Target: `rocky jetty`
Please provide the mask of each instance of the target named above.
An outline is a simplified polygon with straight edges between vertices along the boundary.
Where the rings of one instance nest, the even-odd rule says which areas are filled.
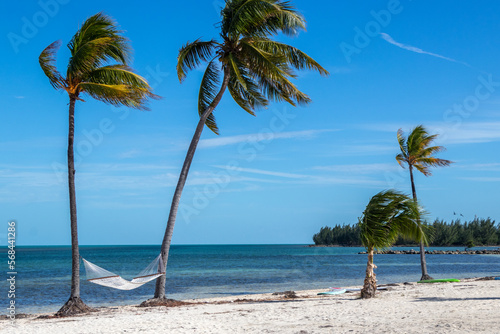
[[[489,250],[462,250],[464,251],[458,250],[438,250],[426,251],[425,254],[437,254],[442,255],[440,254],[453,255],[476,255],[493,254],[500,255],[500,247],[499,249]],[[420,251],[412,249],[410,250],[393,250],[379,251],[375,251],[374,254],[406,254],[404,255],[413,254],[420,254]],[[368,254],[364,251],[357,254]]]

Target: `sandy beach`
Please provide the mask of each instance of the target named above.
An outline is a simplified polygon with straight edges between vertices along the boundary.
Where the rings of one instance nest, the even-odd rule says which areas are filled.
[[[134,306],[99,308],[97,313],[66,318],[39,319],[37,315],[16,319],[13,325],[5,319],[1,320],[0,333],[90,333],[298,333],[302,334],[327,333],[500,333],[500,280],[487,280],[467,279],[457,283],[417,284],[416,283],[398,284],[380,292],[376,298],[367,300],[359,300],[359,293],[353,292],[330,296],[318,296],[317,293],[327,290],[296,291],[297,298],[286,298],[281,295],[270,294],[235,296],[220,298],[186,301],[194,304],[175,307],[141,308]]]

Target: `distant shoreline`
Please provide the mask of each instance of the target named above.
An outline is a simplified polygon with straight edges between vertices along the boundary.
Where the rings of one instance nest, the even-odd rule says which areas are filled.
[[[349,248],[364,247],[361,245],[337,245],[339,244],[331,245],[318,245],[310,244],[305,246],[306,247],[312,247],[310,248],[317,247],[344,247]],[[465,248],[466,246],[467,245],[462,245],[442,246],[434,246],[430,245],[425,247],[438,248]],[[395,245],[390,248],[402,248],[415,247],[419,247],[419,245],[415,244],[411,244],[407,245]],[[500,245],[485,245],[483,246],[479,246],[471,247],[471,249],[473,248],[477,248],[484,247],[491,248],[496,247],[500,249]]]
[[[458,250],[460,249],[452,250],[426,250],[424,254],[435,255],[500,255],[500,247],[496,246],[483,246],[486,247],[499,247],[496,249],[480,249]],[[409,255],[420,254],[420,251],[412,249],[410,250],[404,250],[390,249],[383,251],[375,251],[374,254],[378,254],[383,255],[383,254],[394,255]],[[307,247],[313,248],[320,247],[331,247],[335,248],[342,247],[363,247],[361,246],[351,246],[329,245],[308,245]],[[399,248],[418,247],[416,244],[411,246],[396,246],[391,248]],[[454,246],[430,246],[433,248],[454,248]],[[367,254],[367,251],[362,251],[357,254]]]

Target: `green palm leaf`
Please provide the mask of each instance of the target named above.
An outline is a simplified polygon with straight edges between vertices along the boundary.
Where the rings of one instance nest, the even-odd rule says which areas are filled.
[[[414,167],[425,175],[430,177],[431,173],[428,167],[438,167],[447,166],[454,162],[449,160],[437,158],[433,156],[435,154],[445,150],[444,146],[428,146],[437,138],[438,134],[429,135],[426,129],[421,125],[414,128],[406,139],[403,132],[400,128],[397,133],[397,137],[401,152],[395,156],[397,161],[403,168],[406,165]]]
[[[221,25],[223,34],[235,38],[242,36],[259,36],[264,37],[272,35],[276,35],[280,31],[287,35],[293,36],[297,34],[298,30],[305,29],[305,22],[302,16],[287,2],[272,0],[235,0],[226,2],[226,6],[221,13],[222,17]]]
[[[149,86],[147,81],[142,77],[134,72],[130,67],[126,65],[117,64],[115,65],[110,65],[101,67],[89,73],[87,77],[83,79],[88,82],[98,83],[119,84],[124,84],[141,88],[148,88]]]
[[[188,71],[196,68],[203,61],[208,61],[213,55],[213,51],[217,44],[216,42],[212,40],[207,42],[203,42],[198,39],[191,43],[189,42],[180,49],[177,62],[177,74],[180,81],[182,82],[186,76]]]
[[[124,106],[144,110],[149,110],[144,104],[150,96],[147,89],[135,87],[123,84],[123,85],[86,82],[83,82],[78,85],[82,92],[86,93],[95,99],[105,103],[117,106]]]
[[[327,76],[328,72],[312,58],[305,53],[298,49],[289,45],[288,45],[270,40],[261,39],[254,42],[254,45],[258,48],[269,53],[274,54],[281,54],[285,56],[287,61],[293,66],[297,69],[302,70],[304,69],[309,70],[315,70],[322,75]]]
[[[217,63],[215,59],[214,59],[209,62],[201,82],[198,101],[198,112],[201,117],[203,114],[213,101],[218,91],[218,86],[220,82],[218,71]],[[219,134],[218,127],[216,123],[215,117],[212,112],[208,117],[205,123],[215,134]]]
[[[64,79],[61,74],[57,71],[56,64],[56,56],[61,44],[61,40],[54,42],[45,48],[42,52],[39,57],[39,63],[43,71],[48,78],[52,86],[57,89],[65,88],[65,83]]]
[[[361,232],[361,239],[364,246],[368,248],[383,249],[391,246],[400,234],[416,241],[427,240],[425,228],[420,222],[420,218],[422,213],[415,202],[407,196],[391,189],[379,193],[372,197],[367,206],[360,221],[359,225]]]
[[[263,108],[267,106],[269,102],[264,95],[261,94],[258,84],[248,77],[246,73],[242,76],[246,82],[246,86],[244,88],[239,81],[233,77],[229,80],[228,89],[232,97],[239,106],[251,115],[255,116],[254,110],[258,108]]]
[[[110,61],[115,61],[122,64],[127,64],[131,57],[131,50],[127,39],[121,35],[121,31],[117,29],[116,24],[111,18],[101,13],[99,13],[86,20],[80,29],[73,37],[68,46],[71,53],[71,57],[68,66],[67,76],[72,78],[84,75]]]

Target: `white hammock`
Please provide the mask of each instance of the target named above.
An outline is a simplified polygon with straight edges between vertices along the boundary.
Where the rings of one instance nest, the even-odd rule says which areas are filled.
[[[121,290],[131,290],[139,287],[165,274],[163,262],[160,255],[135,277],[130,281],[127,280],[116,274],[106,270],[82,258],[86,271],[87,281],[104,286]]]

